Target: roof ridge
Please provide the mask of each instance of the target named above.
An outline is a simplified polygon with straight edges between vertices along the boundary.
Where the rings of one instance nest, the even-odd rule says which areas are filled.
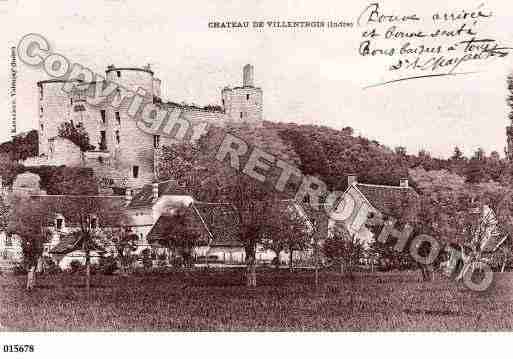
[[[413,187],[410,186],[406,187],[391,185],[382,185],[374,184],[360,183],[356,183],[353,185],[357,186],[361,185],[364,186],[381,188],[398,189],[412,189],[413,191]]]

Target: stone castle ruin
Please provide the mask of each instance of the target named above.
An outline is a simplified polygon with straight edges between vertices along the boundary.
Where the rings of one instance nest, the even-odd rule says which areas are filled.
[[[154,179],[156,151],[172,139],[142,131],[134,120],[128,116],[128,104],[123,103],[118,107],[92,105],[86,100],[87,92],[98,88],[98,84],[72,80],[46,80],[38,82],[39,96],[38,106],[39,110],[38,130],[39,140],[39,156],[27,159],[26,165],[62,165],[92,167],[97,176],[119,187],[138,189]],[[157,107],[171,111],[179,111],[181,117],[193,123],[204,122],[222,126],[227,123],[239,123],[259,125],[262,121],[263,97],[262,89],[254,86],[254,67],[248,64],[243,67],[243,86],[223,88],[221,92],[221,106],[211,106],[201,107],[161,101],[161,83],[149,66],[141,67],[118,67],[111,65],[106,68],[106,79],[101,86],[114,82],[126,89],[135,92],[142,88]],[[77,127],[82,127],[88,134],[93,150],[82,152],[73,142],[58,136],[59,127],[65,122],[72,123]],[[63,91],[63,87],[67,82],[74,90],[70,92]]]

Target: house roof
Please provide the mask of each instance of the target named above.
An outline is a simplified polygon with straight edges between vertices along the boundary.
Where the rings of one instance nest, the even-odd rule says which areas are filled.
[[[143,186],[143,187],[138,193],[134,195],[131,201],[128,206],[132,208],[139,207],[151,206],[153,203],[153,184],[148,184]],[[168,181],[158,182],[158,189],[159,197],[166,195],[184,195],[188,194],[186,190],[182,188],[177,185],[176,181],[172,180],[166,180]]]
[[[167,234],[173,231],[177,224],[177,215],[166,213],[161,215],[155,224],[147,235],[147,239],[149,243],[160,243],[165,242],[165,238]],[[187,207],[185,210],[187,215],[192,219],[191,225],[198,229],[201,233],[199,241],[207,243],[210,241],[210,236],[203,223],[195,211],[191,207]]]
[[[188,213],[194,217],[195,223],[205,231],[205,241],[208,241],[211,247],[240,247],[243,245],[239,239],[239,226],[236,208],[230,203],[216,203],[194,202],[187,208]],[[173,215],[163,214],[158,220],[151,230],[147,237],[149,242],[158,242],[167,233],[173,230],[175,223],[175,219]],[[303,206],[299,205],[299,209],[295,200],[283,200],[278,203],[280,212],[285,214],[289,210],[291,205],[304,217],[311,221],[311,214],[304,210]]]
[[[120,209],[125,205],[125,200],[123,196],[103,196],[99,195],[91,196],[67,195],[31,195],[31,199],[37,201],[44,202],[45,206],[51,210],[51,213],[48,213],[48,221],[49,225],[53,225],[53,219],[56,213],[62,214],[65,218],[68,226],[72,226],[79,223],[79,218],[74,218],[76,214],[74,214],[68,210],[67,204],[72,201],[77,201],[84,200],[84,207],[103,209],[105,210],[109,208]],[[100,219],[100,221],[102,226],[119,225],[119,223],[114,223],[115,219],[107,215]],[[102,213],[97,213],[100,218]]]
[[[83,249],[83,236],[77,235],[67,234],[69,235],[61,235],[59,243],[49,250],[51,254],[57,254],[64,255],[70,253],[74,251]],[[104,250],[103,248],[93,241],[91,241],[90,244],[91,247],[90,250],[103,252]]]
[[[231,203],[215,203],[193,202],[192,207],[199,216],[210,235],[212,239],[211,246],[241,246],[242,244],[239,240],[239,226],[237,212]]]
[[[391,214],[393,209],[397,207],[405,200],[416,200],[418,197],[417,191],[410,187],[377,185],[357,183],[353,185],[365,198],[372,206],[383,214]]]
[[[186,212],[193,220],[192,225],[197,227],[204,233],[200,240],[212,246],[219,246],[238,247],[242,245],[238,239],[238,234],[237,217],[235,214],[235,210],[231,204],[215,203],[207,203],[195,202],[186,208]],[[150,231],[147,237],[150,243],[162,241],[167,233],[172,231],[176,224],[176,216],[168,213],[161,215]]]

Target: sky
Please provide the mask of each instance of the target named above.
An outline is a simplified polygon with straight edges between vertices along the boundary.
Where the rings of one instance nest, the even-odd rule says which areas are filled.
[[[391,72],[389,65],[401,57],[387,56],[361,56],[358,52],[364,31],[376,26],[380,33],[391,24],[356,24],[357,18],[372,1],[299,1],[189,1],[176,4],[164,1],[149,2],[120,0],[88,1],[81,4],[62,1],[48,1],[0,0],[0,19],[5,30],[0,35],[5,47],[2,53],[5,70],[0,72],[1,104],[5,120],[0,123],[0,141],[8,140],[10,136],[10,112],[8,88],[10,83],[9,48],[16,45],[24,34],[35,33],[43,35],[50,43],[53,50],[104,75],[106,65],[127,66],[143,66],[148,63],[162,82],[162,97],[166,100],[204,105],[221,103],[220,92],[223,87],[241,85],[242,67],[249,62],[255,67],[255,84],[264,90],[264,118],[269,121],[305,123],[330,126],[336,129],[351,125],[357,134],[376,140],[390,147],[405,146],[410,154],[424,149],[436,156],[448,157],[457,144],[468,156],[478,147],[503,153],[508,110],[505,99],[507,95],[506,77],[512,70],[513,53],[506,57],[460,65],[459,70],[468,74],[417,79],[373,87],[368,86],[415,74],[411,72]],[[436,12],[479,8],[493,13],[492,17],[475,24],[480,37],[496,39],[503,46],[513,46],[513,5],[503,1],[450,1],[383,1],[379,3],[381,14],[418,14],[422,20],[410,26],[404,25],[403,30],[433,29],[431,15]],[[48,78],[41,68],[32,68],[17,62],[17,127],[19,131],[36,128],[38,116],[36,82]],[[322,29],[274,28],[254,29],[210,29],[208,22],[291,20],[303,21],[330,20],[356,23],[352,28]],[[380,40],[383,48],[398,46],[399,42]],[[443,24],[444,29],[457,27],[460,23]],[[440,40],[444,47],[449,42]]]

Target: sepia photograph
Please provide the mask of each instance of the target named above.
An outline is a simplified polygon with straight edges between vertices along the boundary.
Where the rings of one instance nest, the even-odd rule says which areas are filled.
[[[337,345],[349,348],[345,355],[383,357],[385,344],[367,345],[368,340],[421,346],[431,334],[444,343],[455,332],[466,351],[476,342],[468,333],[512,332],[513,328],[513,4],[497,1],[297,1],[191,1],[182,3],[105,0],[87,2],[0,0],[4,66],[2,74],[4,119],[0,126],[0,351],[7,358],[42,357],[69,354],[86,341],[98,343],[76,355],[102,355],[107,333],[119,333],[108,351],[124,345],[124,357],[144,356],[143,346],[170,345],[182,337],[188,348],[173,355],[228,357],[249,356],[308,356],[339,355]],[[129,346],[137,341],[142,348],[132,351]]]

